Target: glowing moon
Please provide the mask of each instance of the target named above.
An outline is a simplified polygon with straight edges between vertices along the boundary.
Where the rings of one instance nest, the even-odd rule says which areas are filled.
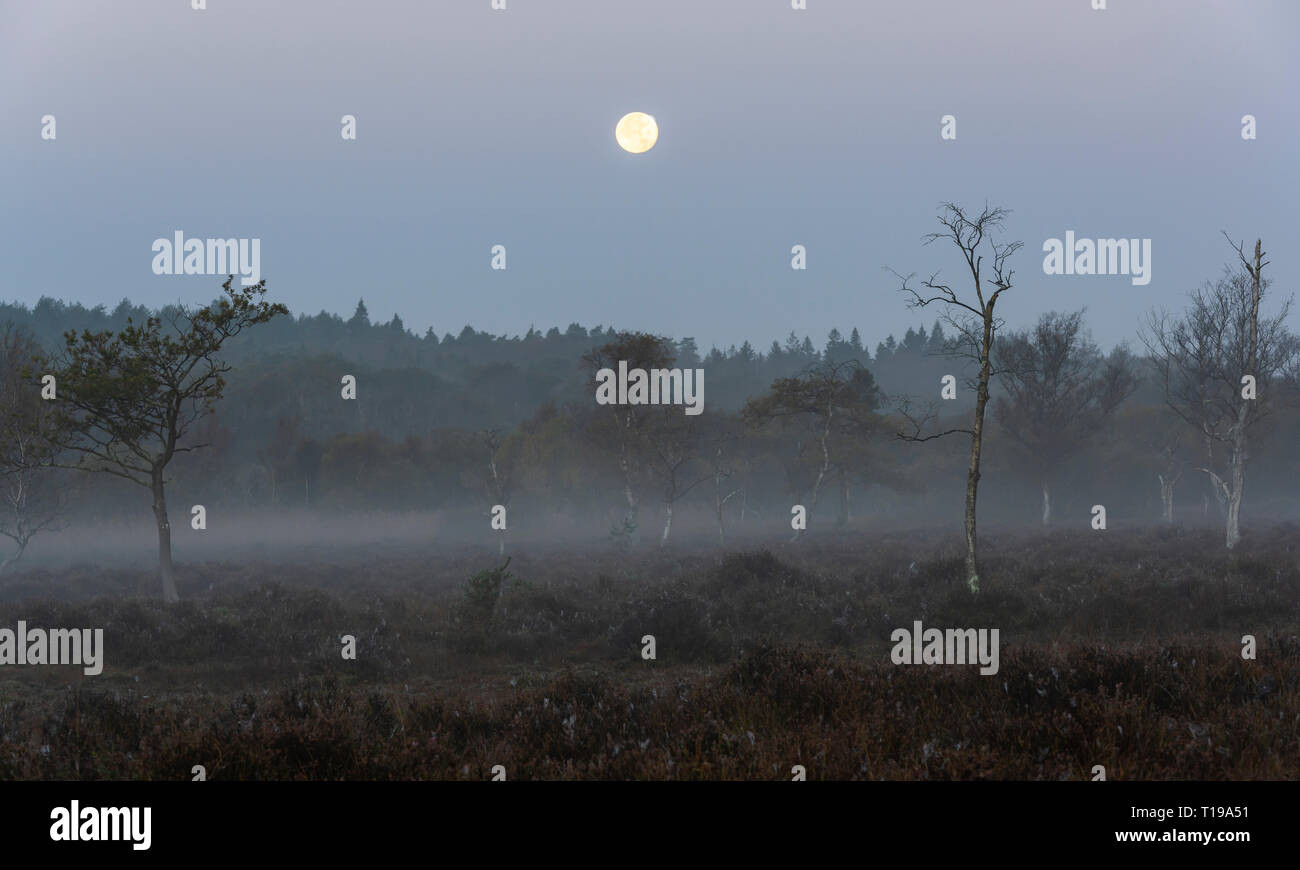
[[[617,142],[624,150],[635,154],[644,153],[654,146],[658,138],[658,128],[655,119],[650,115],[640,112],[632,112],[622,117],[616,126],[615,135]]]

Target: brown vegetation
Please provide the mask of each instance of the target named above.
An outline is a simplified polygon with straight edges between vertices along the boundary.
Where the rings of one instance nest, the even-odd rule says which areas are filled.
[[[71,667],[0,668],[0,779],[186,779],[202,763],[211,779],[489,778],[492,765],[505,765],[509,778],[789,779],[792,765],[805,764],[810,779],[1088,778],[1097,763],[1114,779],[1288,778],[1300,768],[1300,531],[1288,526],[1225,553],[1214,535],[1171,529],[1101,534],[989,535],[985,592],[974,599],[963,588],[963,542],[913,535],[809,541],[778,551],[714,556],[647,553],[628,571],[626,558],[608,554],[520,554],[499,574],[490,558],[460,554],[434,566],[406,557],[372,560],[364,566],[183,565],[180,605],[113,594],[130,576],[96,577],[98,598],[0,604],[0,626],[103,627],[107,664],[98,678]],[[999,628],[1002,644],[1000,673],[983,678],[976,667],[896,666],[889,661],[890,631],[916,619],[930,626]],[[639,643],[645,633],[657,636],[658,660],[642,661]],[[1258,661],[1241,660],[1241,635],[1257,636]],[[340,635],[357,637],[358,660],[341,660]],[[9,582],[40,582],[35,571]]]

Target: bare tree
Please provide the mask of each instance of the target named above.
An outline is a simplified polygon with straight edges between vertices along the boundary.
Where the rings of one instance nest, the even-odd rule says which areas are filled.
[[[57,419],[51,411],[51,403],[41,397],[42,385],[35,378],[34,365],[40,354],[40,347],[30,333],[7,322],[0,334],[0,534],[14,542],[15,550],[0,559],[0,571],[20,560],[33,537],[40,533],[63,529],[69,482],[67,474],[55,466],[58,453]]]
[[[971,428],[955,428],[932,434],[922,434],[925,422],[911,419],[912,431],[898,434],[907,440],[918,442],[960,433],[971,437],[971,450],[965,498],[966,575],[971,594],[979,592],[976,525],[976,510],[985,414],[989,396],[994,340],[1003,322],[995,316],[995,306],[1002,293],[1011,288],[1014,273],[1009,266],[1009,259],[1023,245],[1019,241],[1000,243],[993,237],[1010,211],[985,205],[978,215],[970,217],[956,204],[944,203],[938,220],[944,229],[924,237],[925,245],[940,240],[950,242],[958,249],[969,273],[971,284],[969,292],[960,292],[951,285],[940,280],[938,271],[921,281],[919,287],[912,286],[913,275],[894,274],[901,279],[901,290],[912,297],[908,307],[924,307],[937,302],[944,306],[943,320],[955,331],[948,344],[948,355],[971,360],[978,364],[977,375],[968,384],[977,393]]]
[[[1270,413],[1274,403],[1271,386],[1295,362],[1298,351],[1297,339],[1285,326],[1291,299],[1285,300],[1273,315],[1261,318],[1261,300],[1270,283],[1261,275],[1268,262],[1258,240],[1251,257],[1242,244],[1229,241],[1238,255],[1238,268],[1226,267],[1220,279],[1191,292],[1189,308],[1180,319],[1163,312],[1150,314],[1142,335],[1161,379],[1168,406],[1202,435],[1206,464],[1199,469],[1207,474],[1225,510],[1225,544],[1231,550],[1240,540],[1240,513],[1244,490],[1249,431]],[[1228,455],[1220,462],[1215,454],[1215,445],[1221,445]]]
[[[1045,313],[1030,331],[1005,333],[997,343],[997,368],[1006,394],[994,402],[994,412],[1005,433],[1027,454],[1042,492],[1042,525],[1050,525],[1052,516],[1051,483],[1061,465],[1090,441],[1111,414],[1136,389],[1137,381],[1128,354],[1120,347],[1106,359],[1083,329],[1082,311],[1067,314]]]
[[[1216,468],[1219,454],[1216,433],[1222,431],[1224,404],[1214,397],[1223,386],[1216,382],[1215,372],[1220,364],[1222,329],[1206,305],[1199,305],[1200,317],[1174,321],[1165,313],[1151,313],[1141,334],[1165,394],[1167,407],[1183,421],[1193,427],[1200,442],[1201,468]],[[1208,474],[1204,513],[1208,516],[1208,505],[1211,495],[1218,507],[1220,516],[1226,523],[1227,513],[1224,495]]]

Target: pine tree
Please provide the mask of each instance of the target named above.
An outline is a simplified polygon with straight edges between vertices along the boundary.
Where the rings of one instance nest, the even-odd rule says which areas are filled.
[[[940,322],[936,320],[931,331],[928,346],[928,353],[933,354],[941,354],[946,350],[947,338]]]
[[[829,361],[834,361],[838,359],[843,341],[842,335],[837,328],[832,328],[828,334],[828,340],[824,351],[823,358]]]
[[[353,316],[348,322],[348,326],[356,328],[365,328],[371,326],[369,315],[363,299],[359,299],[357,307]]]

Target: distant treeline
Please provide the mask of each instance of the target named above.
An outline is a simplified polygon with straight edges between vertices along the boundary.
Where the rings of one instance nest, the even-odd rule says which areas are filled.
[[[228,342],[222,353],[236,366],[235,389],[253,389],[247,399],[261,401],[255,385],[267,379],[289,389],[316,374],[338,381],[337,368],[367,379],[352,420],[341,419],[331,398],[329,414],[304,420],[314,432],[354,431],[356,421],[392,437],[420,434],[435,426],[454,424],[468,428],[514,426],[531,415],[544,402],[588,401],[591,397],[577,364],[584,353],[614,339],[620,330],[604,325],[529,330],[521,336],[494,335],[465,326],[458,334],[445,333],[440,339],[431,327],[421,337],[406,329],[399,315],[384,323],[372,323],[362,299],[349,319],[329,312],[278,318]],[[857,329],[832,329],[823,342],[791,334],[760,351],[750,342],[702,351],[691,336],[673,339],[677,365],[706,368],[709,407],[737,411],[749,398],[763,393],[774,380],[798,373],[812,363],[856,359],[867,365],[889,394],[927,394],[943,373],[955,370],[953,361],[937,357],[946,338],[938,321],[928,330],[922,325],[907,328],[901,341],[891,335],[872,352],[863,345]],[[34,307],[0,302],[0,322],[27,328],[46,349],[61,347],[66,330],[120,331],[130,318],[138,324],[154,313],[168,319],[172,305],[155,311],[124,299],[112,310],[42,297]],[[278,423],[274,415],[260,422],[240,415],[241,426],[269,434]],[[223,409],[230,414],[239,398],[233,392]],[[408,401],[413,393],[419,393],[419,403]]]
[[[211,446],[177,458],[168,470],[176,503],[219,508],[304,506],[321,509],[447,509],[484,517],[493,504],[509,503],[513,522],[554,511],[596,512],[617,522],[626,511],[630,481],[646,533],[660,536],[665,505],[715,513],[729,525],[748,515],[782,516],[820,490],[816,515],[828,524],[867,514],[922,522],[958,520],[966,448],[958,439],[911,445],[898,438],[902,400],[938,400],[943,375],[969,376],[964,362],[941,354],[949,337],[940,324],[910,327],[868,351],[856,329],[832,330],[822,343],[794,334],[759,351],[750,343],[701,353],[692,337],[661,339],[675,366],[704,368],[706,414],[690,433],[647,429],[632,473],[622,467],[608,409],[596,406],[583,358],[632,334],[605,326],[532,329],[522,336],[496,336],[466,327],[457,334],[415,336],[397,318],[372,324],[361,301],[348,320],[331,313],[278,317],[228,342],[222,353],[234,366],[223,398],[192,436]],[[1217,508],[1198,461],[1196,433],[1164,437],[1177,422],[1170,419],[1147,359],[1132,357],[1137,390],[1051,469],[1054,523],[1086,525],[1090,506],[1104,502],[1113,516],[1158,522],[1163,510],[1158,476],[1178,465],[1177,518],[1214,520]],[[983,500],[993,519],[1038,523],[1045,476],[1001,419],[990,419]],[[1293,408],[1280,408],[1253,443],[1249,505],[1256,510],[1294,509],[1290,481],[1300,480],[1300,422]],[[0,304],[0,322],[29,330],[44,348],[57,349],[66,330],[116,330],[157,313],[125,300],[112,310],[42,299],[34,307]],[[855,360],[865,374],[844,386],[855,429],[842,431],[834,457],[826,459],[818,440],[815,413],[782,417],[778,386],[784,381],[791,404],[813,371],[832,372]],[[136,510],[140,496],[105,475],[83,475],[73,513],[101,517],[126,501]],[[957,401],[939,403],[938,426],[970,406],[965,389]],[[689,453],[677,468],[662,466],[665,444]],[[357,400],[341,399],[340,378],[357,378]],[[756,426],[764,409],[775,423]]]

